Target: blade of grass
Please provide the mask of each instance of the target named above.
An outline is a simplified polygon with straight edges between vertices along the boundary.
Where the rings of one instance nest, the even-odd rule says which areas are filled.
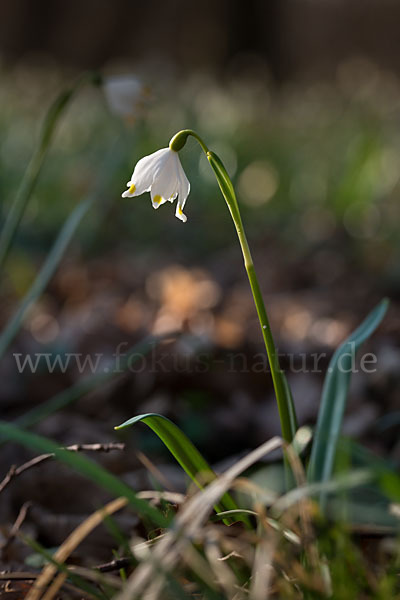
[[[308,469],[308,481],[313,482],[326,482],[331,478],[335,457],[337,445],[347,400],[352,368],[356,353],[362,343],[370,337],[382,320],[388,308],[388,300],[384,298],[371,312],[363,322],[343,343],[336,351],[332,357],[324,383],[321,402]],[[321,493],[320,499],[322,503],[325,495]]]
[[[144,500],[138,498],[131,488],[124,483],[101,466],[84,456],[77,453],[73,453],[58,447],[55,443],[48,439],[26,431],[22,430],[11,424],[0,421],[0,434],[5,438],[16,442],[26,447],[45,453],[54,453],[57,460],[66,464],[104,489],[116,496],[126,497],[130,505],[142,515],[147,517],[159,527],[164,527],[168,526],[168,521],[161,512]]]
[[[17,230],[29,200],[35,188],[45,159],[51,143],[57,124],[65,109],[82,85],[89,81],[97,84],[100,80],[97,74],[90,72],[82,75],[78,78],[75,84],[68,89],[61,92],[50,107],[45,117],[36,149],[26,170],[17,194],[9,212],[5,223],[0,235],[0,272],[1,272],[10,249]]]
[[[139,422],[143,422],[154,431],[166,446],[180,465],[192,480],[200,489],[204,489],[204,482],[208,483],[217,477],[215,473],[201,454],[186,435],[171,421],[167,418],[159,414],[153,413],[147,413],[131,418],[114,429],[119,430],[131,426]],[[221,506],[216,507],[217,512],[221,512],[225,510],[236,510],[239,508],[231,496],[227,492],[221,499]]]

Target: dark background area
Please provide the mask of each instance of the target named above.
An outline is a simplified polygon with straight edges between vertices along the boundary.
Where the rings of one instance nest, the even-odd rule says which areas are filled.
[[[324,2],[317,0],[250,0],[245,2],[224,0],[192,2],[181,0],[162,2],[151,0],[144,2],[125,0],[73,0],[66,2],[59,0],[2,0],[0,7],[0,44],[3,58],[11,63],[31,54],[36,54],[56,62],[78,68],[97,68],[114,60],[139,61],[160,56],[173,63],[182,75],[194,69],[206,69],[221,73],[234,62],[240,62],[240,55],[249,53],[265,61],[276,81],[282,82],[301,77],[334,76],[337,65],[347,57],[361,55],[374,61],[380,68],[397,70],[400,65],[400,38],[399,34],[400,6],[396,0],[331,0]]]

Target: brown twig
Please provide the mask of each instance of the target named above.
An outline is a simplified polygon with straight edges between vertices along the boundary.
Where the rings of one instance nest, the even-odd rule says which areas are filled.
[[[111,572],[132,566],[135,560],[134,558],[124,557],[123,558],[115,559],[107,563],[101,564],[92,568],[104,573]]]
[[[0,581],[8,580],[25,581],[35,580],[38,576],[38,573],[28,572],[9,572],[5,571],[7,572],[1,572],[0,575]]]
[[[9,533],[7,538],[4,543],[0,546],[0,550],[3,554],[5,552],[15,537],[17,536],[18,532],[26,517],[29,509],[32,505],[32,502],[28,501],[23,504],[15,521]]]
[[[0,575],[0,585],[2,585],[1,582],[26,582],[35,581],[39,575],[39,574],[31,572],[2,572]],[[93,598],[93,596],[85,596],[83,591],[72,584],[68,582],[65,582],[63,587],[68,590],[74,593],[74,595],[79,595],[79,598]],[[0,588],[0,596],[3,596],[2,591]]]
[[[8,472],[0,484],[0,493],[4,490],[9,483],[16,477],[20,475],[27,470],[55,457],[55,453],[46,453],[38,456],[25,463],[18,467],[14,465],[11,466]],[[93,444],[75,444],[61,449],[73,452],[89,451],[94,452],[109,452],[113,450],[120,450],[122,451],[126,448],[124,443],[97,443]]]

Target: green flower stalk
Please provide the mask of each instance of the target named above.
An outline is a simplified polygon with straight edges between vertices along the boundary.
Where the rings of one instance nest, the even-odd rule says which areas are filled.
[[[183,211],[190,189],[190,185],[184,172],[178,154],[184,146],[189,136],[194,137],[205,154],[213,170],[222,193],[227,204],[236,229],[261,328],[269,362],[280,418],[283,439],[290,443],[295,435],[297,424],[294,406],[287,381],[283,372],[280,368],[278,355],[272,334],[267,314],[242,220],[239,207],[233,185],[227,172],[221,160],[214,152],[210,151],[204,142],[196,132],[188,129],[178,132],[171,140],[169,146],[141,159],[136,165],[131,178],[127,185],[128,189],[121,195],[125,197],[131,197],[140,195],[150,190],[153,207],[156,209],[167,201],[172,202],[177,198],[176,215],[181,221],[186,222],[187,218]]]

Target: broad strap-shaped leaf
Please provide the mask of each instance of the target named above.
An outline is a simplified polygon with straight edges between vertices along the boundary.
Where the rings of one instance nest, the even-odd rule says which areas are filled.
[[[357,350],[372,334],[381,322],[388,308],[388,300],[384,299],[374,308],[364,321],[342,344],[335,352],[330,362],[323,386],[321,404],[319,412],[308,470],[308,478],[310,482],[322,482],[331,479],[337,445],[347,400],[351,374]]]
[[[155,432],[165,445],[180,465],[192,480],[201,490],[204,486],[217,477],[215,473],[204,458],[190,440],[177,425],[167,418],[159,414],[153,413],[146,413],[134,417],[114,428],[117,430],[123,429],[139,422],[143,422]],[[217,512],[228,510],[237,510],[238,507],[232,497],[227,492],[221,499],[221,503],[216,508]]]

